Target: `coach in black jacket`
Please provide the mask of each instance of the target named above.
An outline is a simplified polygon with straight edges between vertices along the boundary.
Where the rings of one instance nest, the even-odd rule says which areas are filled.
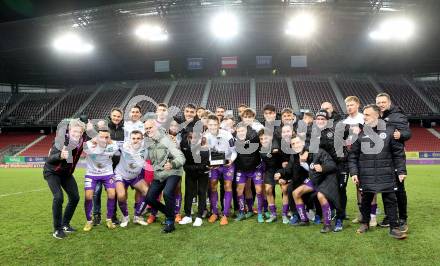
[[[393,134],[394,139],[404,144],[408,140],[411,138],[411,132],[409,126],[408,120],[402,109],[397,106],[391,104],[390,96],[386,93],[381,93],[376,96],[376,103],[380,109],[381,117],[387,124],[395,127],[395,131]],[[401,230],[406,232],[408,231],[407,220],[407,197],[404,182],[405,181],[399,182],[397,174],[395,176],[398,190],[397,188],[396,194],[398,206],[399,216],[399,222]],[[389,226],[389,222],[386,216],[383,221],[379,224],[384,227]]]
[[[124,141],[124,120],[122,119],[123,115],[122,111],[118,108],[113,108],[110,117],[108,117],[106,121],[108,125],[109,133],[110,131],[110,136],[112,140],[117,142],[120,147]],[[115,168],[119,162],[120,158],[120,155],[116,155],[112,157],[113,164],[113,168]]]
[[[354,183],[358,184],[362,194],[361,211],[363,218],[361,225],[357,232],[362,233],[366,232],[369,228],[369,224],[371,208],[371,203],[376,193],[382,193],[382,197],[385,209],[390,221],[390,236],[401,239],[406,238],[406,234],[400,231],[397,216],[397,201],[395,193],[396,187],[396,181],[394,177],[396,168],[400,181],[406,177],[405,156],[403,144],[395,140],[393,136],[394,128],[391,126],[385,126],[384,122],[379,120],[380,109],[375,105],[367,105],[363,110],[364,115],[365,125],[363,131],[359,134],[359,138],[352,145],[348,160],[350,173]]]
[[[85,129],[84,123],[77,119],[70,120],[66,133],[62,133],[60,128],[54,143],[50,149],[48,158],[44,166],[43,175],[53,195],[52,209],[54,230],[53,237],[58,239],[62,239],[66,236],[65,232],[70,233],[75,231],[70,225],[70,221],[74,213],[79,200],[78,186],[73,175],[74,170],[83,150],[83,144],[86,140]],[[63,201],[63,188],[68,196],[68,202],[63,215],[62,209]]]

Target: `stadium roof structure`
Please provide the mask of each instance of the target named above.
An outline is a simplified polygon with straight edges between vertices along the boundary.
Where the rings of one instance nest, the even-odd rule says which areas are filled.
[[[240,56],[240,74],[251,73],[255,66],[255,55],[273,55],[274,67],[285,73],[289,71],[289,55],[308,55],[310,67],[318,71],[337,72],[438,72],[440,65],[440,52],[437,46],[440,34],[440,18],[437,14],[440,9],[440,1],[430,0],[413,1],[401,0],[378,1],[374,0],[241,0],[226,1],[206,0],[97,1],[28,1],[15,1],[28,4],[20,6],[14,5],[14,1],[2,1],[0,7],[0,82],[50,84],[130,79],[142,79],[158,76],[154,73],[153,60],[171,59],[171,73],[187,75],[185,60],[188,56],[208,58],[206,68],[198,74],[211,75],[218,72],[218,57],[223,56]],[[381,19],[401,15],[413,17],[418,26],[415,39],[405,44],[375,43],[368,39],[368,33]],[[68,57],[55,54],[50,44],[56,34],[73,30],[80,33],[94,43],[96,49],[90,55],[82,57]],[[283,31],[286,22],[294,13],[304,10],[315,15],[319,21],[318,35],[307,41],[290,40]],[[235,13],[240,21],[240,32],[236,39],[226,43],[214,39],[209,32],[208,22],[213,15],[224,10]],[[140,41],[134,34],[134,28],[141,23],[156,23],[165,27],[170,37],[166,43],[157,44]]]

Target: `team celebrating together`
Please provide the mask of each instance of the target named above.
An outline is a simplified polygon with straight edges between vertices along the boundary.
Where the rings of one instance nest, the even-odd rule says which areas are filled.
[[[408,235],[407,214],[407,200],[404,183],[406,175],[405,141],[412,137],[407,118],[400,108],[392,104],[390,96],[386,92],[376,95],[376,103],[364,106],[361,112],[359,97],[350,96],[345,99],[346,117],[336,113],[331,102],[323,102],[318,113],[305,112],[297,113],[288,107],[278,112],[276,105],[266,104],[261,111],[265,121],[258,121],[256,111],[243,104],[238,107],[236,118],[221,105],[213,112],[191,104],[185,106],[181,116],[177,115],[164,103],[158,104],[154,113],[143,114],[140,105],[131,106],[126,115],[120,108],[113,108],[108,118],[92,122],[86,118],[72,119],[58,127],[57,136],[45,164],[43,174],[53,195],[52,213],[55,238],[62,239],[75,230],[70,223],[80,198],[77,185],[73,174],[81,155],[85,154],[86,172],[84,178],[84,206],[86,222],[83,230],[88,232],[101,223],[101,197],[103,185],[107,195],[107,210],[105,223],[108,228],[127,227],[129,223],[144,226],[156,222],[160,212],[164,215],[162,232],[171,234],[176,228],[175,224],[199,227],[205,222],[225,226],[232,222],[242,222],[255,217],[258,223],[273,223],[279,221],[284,224],[298,227],[322,223],[321,233],[342,232],[347,218],[347,184],[350,178],[356,187],[358,213],[352,223],[359,223],[358,234],[366,233],[371,227],[389,228],[389,236],[402,240]],[[382,194],[384,221],[377,222],[377,194]],[[134,197],[133,215],[131,220],[127,197]],[[68,201],[63,214],[63,190],[67,193]],[[193,212],[193,205],[197,205],[197,211]],[[129,187],[135,192],[130,196]],[[122,217],[118,219],[119,209]]]

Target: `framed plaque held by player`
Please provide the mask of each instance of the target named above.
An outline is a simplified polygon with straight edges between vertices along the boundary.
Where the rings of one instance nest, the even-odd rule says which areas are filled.
[[[210,166],[220,166],[226,164],[225,154],[224,152],[220,152],[215,150],[210,150],[209,153],[209,160]]]

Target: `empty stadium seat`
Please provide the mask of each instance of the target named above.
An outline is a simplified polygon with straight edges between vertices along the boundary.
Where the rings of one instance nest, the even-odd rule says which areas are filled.
[[[412,136],[410,140],[409,140],[405,143],[406,149],[406,151],[440,151],[440,140],[425,128],[418,126],[411,126]]]
[[[387,93],[391,95],[392,101],[395,104],[401,107],[406,113],[411,115],[420,114],[431,114],[432,111],[423,101],[401,78],[397,77],[377,77],[376,80],[381,88]]]
[[[156,103],[160,103],[163,102],[170,87],[170,82],[150,82],[145,84],[141,84],[135,91],[132,97],[135,97],[140,95],[144,95],[149,97],[153,99]],[[144,114],[148,112],[155,112],[155,108],[154,104],[147,101],[141,101],[137,103],[141,108],[142,113]]]
[[[268,104],[272,104],[276,107],[278,112],[285,108],[292,108],[290,96],[285,78],[273,79],[268,78],[264,80],[256,80],[256,103],[257,119],[262,121],[263,117],[263,111],[264,105]],[[296,112],[300,110],[294,110]]]
[[[5,133],[0,133],[0,149],[6,148],[9,145],[23,145],[23,146],[27,145],[31,143],[39,137],[42,135],[38,133],[20,132],[3,132]]]
[[[41,124],[57,124],[63,119],[72,117],[76,112],[92,94],[95,89],[97,88],[93,87],[88,87],[84,88],[73,88],[71,93],[62,100],[43,120]]]
[[[365,78],[359,77],[340,76],[335,78],[337,84],[344,99],[349,96],[356,96],[360,99],[361,107],[370,104],[375,103],[375,100],[377,93],[372,84]]]
[[[20,154],[20,156],[33,156],[38,157],[43,156],[47,156],[50,148],[51,148],[53,142],[55,137],[55,133],[46,136],[45,138],[34,145]]]
[[[335,110],[340,113],[341,109],[339,106],[337,99],[330,84],[326,78],[319,78],[304,76],[292,78],[293,85],[295,90],[299,105],[300,109],[304,109],[309,110],[315,113],[315,112],[319,111],[322,102],[327,101],[333,104]]]
[[[250,80],[246,79],[233,79],[229,80],[223,79],[216,79],[218,80],[213,80],[210,93],[208,99],[206,108],[214,112],[217,106],[224,106],[228,110],[233,110],[236,117],[238,115],[236,111],[239,105],[242,104],[250,105]]]
[[[197,106],[201,104],[207,80],[183,80],[178,83],[172,96],[169,102],[169,106],[175,106],[179,108],[183,111],[184,106],[191,103]]]
[[[416,82],[416,86],[420,89],[420,91],[426,95],[430,95],[428,97],[436,106],[440,108],[440,81],[425,81],[423,82]]]
[[[90,119],[104,119],[110,115],[110,112],[113,107],[122,107],[121,105],[123,101],[126,97],[130,90],[131,89],[125,88],[116,88],[112,89],[104,89],[98,93],[82,112],[82,113],[87,114]]]
[[[13,120],[14,124],[29,124],[38,120],[50,108],[58,101],[62,94],[63,93],[30,93],[26,95],[26,98],[8,115],[15,118]]]
[[[6,111],[6,106],[10,99],[12,95],[11,93],[5,92],[0,92],[0,117],[5,109]]]

